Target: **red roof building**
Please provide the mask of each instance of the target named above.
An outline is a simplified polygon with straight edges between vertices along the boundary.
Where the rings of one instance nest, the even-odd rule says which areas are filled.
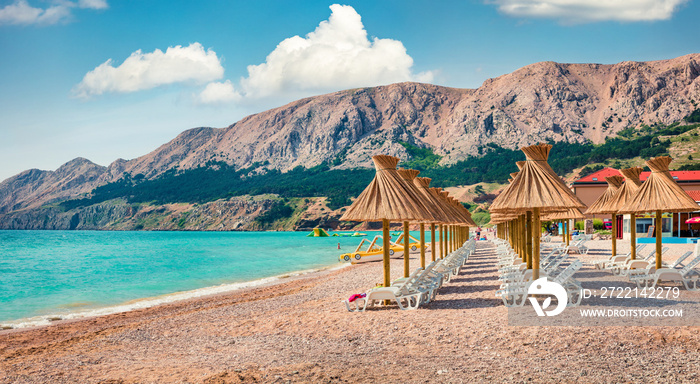
[[[579,179],[574,182],[574,186],[582,184],[590,184],[600,183],[608,186],[604,178],[615,175],[621,175],[620,171],[608,167]],[[700,171],[669,171],[673,177],[679,184],[686,183],[694,183],[700,185]],[[640,181],[645,181],[651,173],[649,172],[642,172],[640,176]]]
[[[573,191],[583,203],[589,206],[603,194],[607,187],[606,177],[622,174],[617,170],[608,167],[577,180],[573,184]],[[700,171],[670,171],[671,174],[674,179],[694,200],[700,204]],[[689,228],[684,222],[687,218],[698,215],[697,212],[693,214],[683,213],[671,215],[671,218],[663,220],[672,220],[668,224],[671,233],[664,232],[664,236],[670,235],[677,236],[697,236],[698,228]],[[647,224],[651,225],[651,219],[640,219],[638,215],[637,223],[638,229],[638,236],[646,231],[639,229],[640,225],[646,227]],[[603,219],[610,219],[611,215],[587,215],[588,218],[597,217]],[[640,181],[645,181],[649,176],[651,172],[642,172],[640,176]],[[624,225],[626,236],[629,232],[627,220],[625,220]],[[618,221],[621,222],[622,216],[618,216]],[[644,220],[650,222],[644,225]],[[700,205],[698,208],[700,212]]]

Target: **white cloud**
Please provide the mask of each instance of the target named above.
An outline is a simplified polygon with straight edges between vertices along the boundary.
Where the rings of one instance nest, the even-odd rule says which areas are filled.
[[[108,8],[108,4],[107,4],[106,0],[79,0],[77,5],[81,8],[96,9],[104,9]]]
[[[511,16],[555,19],[568,24],[574,24],[603,21],[618,21],[627,22],[665,20],[669,19],[676,10],[688,0],[486,0],[486,3],[496,4],[501,12]]]
[[[210,49],[205,51],[201,44],[193,43],[186,47],[178,46],[170,47],[164,52],[158,49],[151,53],[144,53],[140,50],[132,53],[121,65],[114,67],[111,58],[85,75],[83,79],[73,90],[74,94],[79,97],[87,97],[112,92],[126,93],[149,89],[168,84],[188,82],[201,84],[222,78],[224,70],[216,53]]]
[[[230,80],[226,80],[225,82],[213,82],[208,84],[198,97],[198,102],[205,104],[221,104],[240,100],[241,96],[234,88],[234,87]]]
[[[406,47],[398,40],[373,38],[369,40],[360,16],[353,7],[335,4],[330,6],[332,13],[329,19],[320,23],[316,29],[304,37],[296,36],[284,40],[267,56],[265,63],[248,66],[248,77],[241,79],[241,85],[246,97],[263,97],[301,91],[325,91],[364,86],[371,86],[411,80],[428,82],[432,80],[432,72],[417,74],[412,73],[413,60],[406,52]]]
[[[26,0],[16,0],[15,2],[0,9],[0,25],[6,24],[13,25],[29,25],[33,24],[40,25],[51,25],[69,21],[72,15],[71,9],[77,7],[81,8],[100,9],[104,9],[108,7],[106,0],[81,0],[77,3],[66,1],[59,2],[45,9],[31,6]]]

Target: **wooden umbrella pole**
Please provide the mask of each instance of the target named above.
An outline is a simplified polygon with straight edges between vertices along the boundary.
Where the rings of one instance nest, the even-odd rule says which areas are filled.
[[[540,231],[541,233],[540,224],[540,208],[536,206],[533,210],[533,250],[532,248],[533,256],[533,280],[537,280],[539,278],[540,262]]]
[[[616,214],[612,214],[612,234],[611,238],[612,246],[612,255],[613,257],[617,255],[616,250],[616,241],[617,225]]]
[[[521,257],[524,261],[526,256],[525,251],[525,245],[524,224],[523,215],[519,215],[518,222],[519,244],[519,253]]]
[[[519,217],[516,217],[513,221],[513,231],[512,235],[513,237],[513,250],[519,255],[520,255],[519,250],[519,234],[518,225]]]
[[[453,249],[454,229],[454,225],[450,225],[449,228],[449,230],[447,232],[447,240],[446,242],[449,248],[448,253],[449,254],[453,252],[454,248]]]
[[[431,257],[432,261],[436,261],[436,255],[435,236],[435,224],[431,222],[430,226],[431,234]]]
[[[528,250],[527,251],[528,237],[527,239],[528,229],[529,225],[527,225],[527,214],[523,215],[522,214],[523,220],[523,262],[527,262],[527,258]],[[532,245],[532,239],[530,239],[530,245]]]
[[[448,241],[450,248],[450,253],[454,251],[454,225],[452,225],[450,226],[450,230],[448,233],[449,236]]]
[[[656,226],[656,269],[658,270],[662,268],[662,213],[659,209],[656,212],[655,224]]]
[[[443,234],[444,230],[443,229],[443,224],[440,224],[439,227],[438,238],[439,236],[439,243],[440,247],[439,248],[440,252],[439,254],[441,260],[444,256],[444,249]]]
[[[520,250],[523,260],[526,260],[526,251],[525,247],[526,241],[525,226],[524,219],[525,215],[520,215],[520,229],[519,227],[520,235]]]
[[[451,251],[450,248],[450,237],[451,225],[447,225],[446,227],[445,234],[445,256],[449,255]]]
[[[410,273],[409,244],[409,225],[408,221],[403,221],[404,243],[404,256],[403,254],[404,262],[404,277],[409,277]]]
[[[531,211],[527,211],[526,216],[526,223],[527,227],[526,238],[526,261],[529,269],[532,267],[532,244],[533,246],[532,238],[533,234],[532,229],[533,228],[532,221],[533,217]]]
[[[512,249],[515,249],[514,229],[514,220],[511,220],[509,223],[509,241]]]
[[[630,236],[631,254],[630,258],[635,261],[636,257],[636,214],[631,212],[630,217],[630,226],[631,231]]]
[[[519,216],[514,219],[513,224],[513,239],[514,244],[513,248],[516,253],[521,257],[522,257],[520,251],[520,241],[519,220]]]
[[[447,254],[450,254],[453,250],[454,227],[453,224],[452,226],[451,224],[448,228],[447,235],[447,239],[446,244],[448,245],[448,249]]]
[[[520,228],[520,216],[517,216],[515,220],[514,221],[514,231],[515,245],[514,249],[520,258],[522,258],[522,254],[520,244],[521,233]]]
[[[420,256],[421,268],[425,270],[425,232],[424,223],[420,223]]]
[[[390,269],[390,254],[389,256],[390,244],[389,222],[386,218],[382,220],[383,228],[382,226],[383,234],[383,264],[384,282],[384,286],[388,288],[391,284]]]
[[[566,246],[569,246],[570,244],[571,233],[570,228],[570,221],[568,218],[565,222],[565,232],[566,242]]]
[[[446,257],[449,253],[448,235],[449,231],[449,225],[445,225],[443,232],[444,253],[444,257]]]

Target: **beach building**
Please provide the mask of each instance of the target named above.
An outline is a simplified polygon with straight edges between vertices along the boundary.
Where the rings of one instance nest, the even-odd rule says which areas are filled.
[[[700,237],[700,224],[685,224],[686,219],[700,216],[700,171],[670,171],[671,175],[681,188],[687,192],[699,204],[698,211],[687,213],[663,213],[662,218],[662,237]],[[604,178],[621,174],[618,170],[608,167],[575,181],[572,187],[577,197],[587,205],[591,204],[606,191],[608,184]],[[654,217],[653,213],[637,214],[636,225],[637,238],[654,237],[649,231],[653,226]],[[617,239],[630,239],[630,215],[619,215],[617,219]],[[585,215],[589,218],[609,219],[609,215]],[[649,177],[650,172],[641,172],[640,179],[643,183]]]

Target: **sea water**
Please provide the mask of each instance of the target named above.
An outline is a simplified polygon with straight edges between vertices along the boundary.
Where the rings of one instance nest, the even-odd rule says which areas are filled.
[[[320,269],[346,266],[338,261],[339,253],[353,251],[362,238],[354,237],[306,237],[307,232],[246,232],[54,231],[0,231],[0,325],[19,327],[44,324],[56,319],[65,319],[113,313],[271,282],[286,275]],[[368,232],[367,238],[371,239],[378,232]]]

